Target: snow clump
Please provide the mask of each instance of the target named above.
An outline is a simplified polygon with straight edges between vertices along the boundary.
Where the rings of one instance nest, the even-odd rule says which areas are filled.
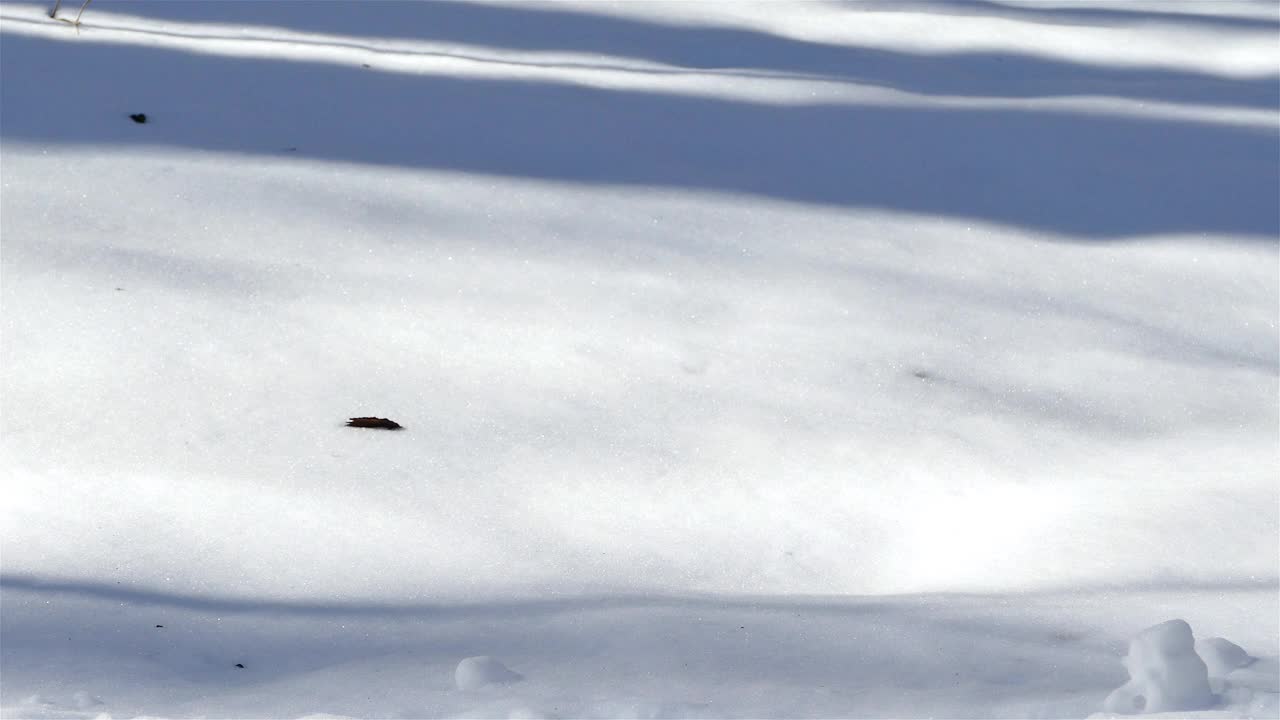
[[[1252,664],[1256,659],[1250,656],[1243,648],[1223,638],[1212,637],[1197,640],[1195,644],[1196,653],[1206,664],[1210,678],[1225,678],[1232,672],[1238,669]]]
[[[1206,663],[1196,654],[1195,642],[1190,625],[1185,620],[1175,619],[1145,629],[1131,640],[1128,654],[1122,661],[1131,676],[1129,682],[1112,692],[1104,702],[1104,711],[1114,713],[1145,713],[1199,710],[1210,706],[1216,700],[1210,689]]]
[[[489,656],[478,656],[464,659],[459,664],[455,672],[455,681],[459,690],[469,691],[479,689],[490,684],[505,684],[517,682],[523,680],[523,676],[511,670],[501,662]]]

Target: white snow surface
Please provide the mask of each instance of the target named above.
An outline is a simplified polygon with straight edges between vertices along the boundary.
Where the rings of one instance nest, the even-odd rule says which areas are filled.
[[[513,671],[500,661],[488,656],[476,656],[462,660],[455,671],[455,683],[458,689],[464,691],[481,689],[488,685],[513,683],[522,680],[523,676]]]
[[[1104,709],[1110,712],[1150,714],[1175,711],[1202,710],[1213,705],[1215,697],[1210,687],[1208,668],[1196,651],[1196,642],[1190,625],[1184,620],[1174,619],[1144,630],[1131,641],[1124,663],[1130,675],[1130,681],[1110,694],[1104,702]]]
[[[1089,717],[1136,669],[1169,668],[1142,630],[1178,617],[1195,634],[1178,661],[1207,667],[1206,707],[1161,716],[1277,717],[1280,693],[1280,257],[1280,12],[1272,2],[445,2],[421,3],[93,2],[79,28],[48,19],[45,5],[0,2],[0,717]],[[343,427],[363,414],[397,420],[399,433]]]

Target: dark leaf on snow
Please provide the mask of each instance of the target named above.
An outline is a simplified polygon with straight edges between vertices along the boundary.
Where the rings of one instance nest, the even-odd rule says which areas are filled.
[[[393,430],[403,429],[401,425],[387,418],[367,417],[357,417],[349,419],[347,426],[351,427],[370,428]]]

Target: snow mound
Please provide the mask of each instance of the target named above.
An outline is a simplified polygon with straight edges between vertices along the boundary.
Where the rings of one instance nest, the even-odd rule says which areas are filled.
[[[1249,665],[1255,661],[1243,648],[1223,638],[1213,637],[1200,639],[1195,642],[1195,652],[1205,662],[1210,678],[1226,678],[1229,674],[1238,669]]]
[[[1128,653],[1123,662],[1130,675],[1130,681],[1110,694],[1104,702],[1104,711],[1119,713],[1148,713],[1199,710],[1212,705],[1215,699],[1210,689],[1207,665],[1196,653],[1196,645],[1190,625],[1185,620],[1175,619],[1145,629],[1131,640]]]
[[[508,684],[523,680],[523,676],[511,670],[501,662],[489,656],[477,656],[464,659],[459,663],[455,672],[455,681],[458,689],[466,691],[475,690],[491,684]]]

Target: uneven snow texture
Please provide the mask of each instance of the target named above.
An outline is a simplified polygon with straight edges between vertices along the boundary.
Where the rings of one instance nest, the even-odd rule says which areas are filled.
[[[1263,659],[1252,657],[1239,645],[1220,637],[1193,639],[1190,625],[1185,620],[1175,619],[1145,629],[1132,639],[1123,663],[1130,676],[1129,681],[1109,694],[1103,704],[1104,712],[1090,716],[1097,718],[1139,714],[1161,717],[1280,717],[1280,662],[1274,657]]]
[[[1238,669],[1245,667],[1257,661],[1240,647],[1225,638],[1210,637],[1195,640],[1195,652],[1204,661],[1209,677],[1214,678],[1225,678]]]
[[[1249,650],[1253,663],[1216,642],[1204,647],[1215,714],[1265,714],[1275,707],[1280,517],[1280,256],[1279,10],[1273,2],[1051,2],[125,2],[94,0],[80,28],[50,20],[39,3],[0,2],[0,592],[0,711],[7,716],[702,716],[1082,717],[1126,680],[1116,659],[1137,631],[1171,616]],[[458,690],[458,661],[490,653],[525,680]],[[391,434],[343,427],[363,414],[393,418],[407,429]],[[1146,648],[1142,667],[1182,667]]]
[[[1104,702],[1104,710],[1111,712],[1129,712],[1150,713],[1174,711],[1199,710],[1209,707],[1214,701],[1206,665],[1195,651],[1195,642],[1190,625],[1185,620],[1175,619],[1147,628],[1131,641],[1124,664],[1130,675],[1130,682],[1114,691]]]
[[[464,659],[459,663],[455,673],[455,682],[459,690],[479,690],[487,685],[496,684],[506,684],[517,682],[524,677],[514,672],[500,661],[488,656],[476,656]]]

